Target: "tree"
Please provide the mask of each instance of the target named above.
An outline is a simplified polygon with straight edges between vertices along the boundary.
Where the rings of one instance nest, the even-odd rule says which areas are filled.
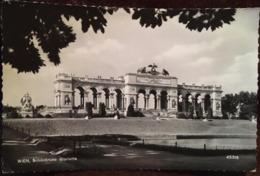
[[[222,112],[223,116],[227,118],[228,113],[229,114],[233,114],[233,115],[238,111],[237,106],[240,105],[240,109],[241,113],[240,113],[238,118],[243,119],[250,119],[252,116],[257,114],[257,94],[253,92],[249,93],[248,91],[242,91],[237,94],[226,94],[222,99]]]
[[[64,23],[64,18],[68,20],[73,16],[77,21],[81,21],[81,27],[83,32],[88,32],[91,27],[96,34],[100,31],[104,34],[107,21],[104,15],[108,14],[112,15],[119,8],[103,7],[63,6],[42,4],[15,2],[4,2],[3,4],[3,58],[2,63],[9,64],[14,68],[18,70],[18,73],[23,72],[30,72],[37,73],[41,67],[45,66],[44,60],[42,60],[40,53],[40,49],[47,54],[49,61],[56,65],[60,64],[60,59],[59,54],[61,49],[68,47],[68,45],[76,40],[76,34],[73,32],[71,27]],[[156,28],[156,26],[160,27],[166,21],[175,17],[179,17],[179,23],[184,24],[189,30],[195,30],[200,32],[204,29],[210,29],[213,31],[225,24],[230,24],[230,22],[234,21],[235,9],[197,9],[193,10],[187,9],[183,10],[163,9],[151,9],[135,8],[131,10],[128,8],[123,8],[127,13],[132,14],[132,20],[139,20],[141,26]]]
[[[101,116],[105,116],[106,114],[106,107],[104,103],[99,103],[99,115]]]
[[[5,105],[3,105],[2,108],[2,113],[8,113],[13,111],[17,111],[17,108],[11,106]]]

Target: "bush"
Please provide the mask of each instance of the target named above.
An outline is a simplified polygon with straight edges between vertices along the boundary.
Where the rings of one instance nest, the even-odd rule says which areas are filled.
[[[187,113],[188,118],[193,118],[193,116],[194,110],[192,105],[189,105],[188,108],[188,115]]]
[[[44,116],[39,113],[36,113],[35,116],[35,118],[43,118]]]
[[[99,115],[101,116],[105,116],[106,114],[106,107],[104,103],[99,103]]]
[[[187,119],[187,118],[184,113],[180,112],[179,114],[178,112],[177,118],[183,119]]]
[[[198,107],[197,116],[199,118],[203,118],[203,111],[201,106]]]
[[[135,113],[134,108],[132,104],[131,103],[128,107],[127,112],[127,117],[131,116],[135,116]]]
[[[51,118],[53,117],[49,114],[47,114],[46,113],[45,118]]]
[[[94,106],[91,102],[86,102],[86,108],[87,114],[89,117],[93,117],[93,110],[92,110]]]
[[[21,116],[15,111],[17,110],[12,110],[11,112],[7,113],[7,117],[10,118],[20,118]]]
[[[207,119],[212,119],[213,117],[213,111],[211,107],[209,105],[207,113]]]

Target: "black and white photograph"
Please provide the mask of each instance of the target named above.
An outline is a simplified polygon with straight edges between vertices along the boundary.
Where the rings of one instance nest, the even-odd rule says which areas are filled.
[[[139,8],[96,6],[56,5],[34,3],[10,2],[3,3],[2,19],[3,23],[2,90],[2,174],[11,173],[88,170],[113,170],[122,169],[212,171],[233,171],[254,172],[256,168],[257,96],[258,30],[259,8],[189,9]]]

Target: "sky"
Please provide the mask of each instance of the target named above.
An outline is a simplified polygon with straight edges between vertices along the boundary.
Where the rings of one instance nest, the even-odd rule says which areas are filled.
[[[42,58],[45,60],[46,67],[42,67],[38,74],[28,73],[17,73],[17,69],[12,69],[10,65],[3,65],[3,101],[3,105],[20,106],[20,99],[28,92],[32,98],[32,104],[36,106],[41,105],[54,106],[54,83],[56,74],[61,73],[66,73],[84,77],[86,75],[93,77],[102,76],[102,78],[106,78],[123,76],[127,73],[136,73],[137,69],[155,63],[159,66],[158,71],[165,69],[169,72],[170,76],[174,76],[178,78],[178,84],[187,83],[185,84],[208,85],[222,85],[223,95],[229,93],[237,93],[241,91],[257,92],[257,61],[258,33],[259,9],[238,9],[235,16],[235,20],[231,25],[225,24],[220,28],[213,32],[211,30],[199,32],[187,29],[184,25],[179,23],[177,18],[171,19],[154,29],[142,27],[137,20],[132,20],[130,15],[122,10],[106,17],[108,23],[104,34],[99,31],[97,35],[91,29],[86,33],[81,32],[81,24],[73,19],[65,22],[72,26],[77,38],[75,42],[70,44],[67,48],[62,49],[60,54],[61,64],[56,66],[48,61],[46,54],[41,53]]]

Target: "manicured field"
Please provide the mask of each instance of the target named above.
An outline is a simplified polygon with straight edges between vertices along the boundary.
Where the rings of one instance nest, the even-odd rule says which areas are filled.
[[[56,135],[60,136],[61,135],[67,136],[74,135],[92,135],[115,134],[124,134],[140,136],[141,135],[147,136],[182,135],[248,135],[252,136],[256,135],[256,124],[250,121],[242,120],[216,120],[205,122],[201,120],[193,120],[171,119],[157,120],[151,117],[147,117],[143,118],[124,118],[119,120],[115,120],[112,118],[96,118],[88,120],[81,118],[70,118],[66,119],[62,118],[48,119],[7,119],[3,121],[3,123],[13,128],[18,128],[19,131],[23,130],[28,133],[30,131],[31,135],[41,136]]]

